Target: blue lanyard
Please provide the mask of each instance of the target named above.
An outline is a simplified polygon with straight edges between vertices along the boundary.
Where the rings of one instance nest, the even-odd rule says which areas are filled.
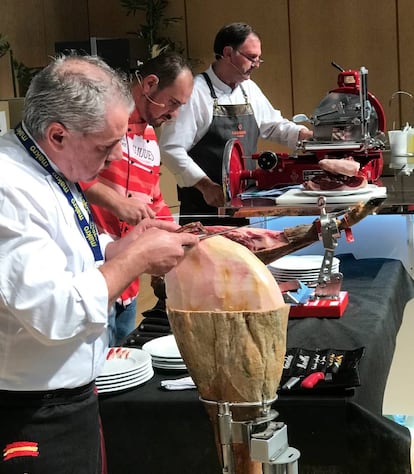
[[[65,179],[54,170],[45,154],[41,151],[33,140],[25,130],[21,122],[15,127],[15,134],[19,141],[25,148],[31,157],[37,161],[53,178],[58,185],[73,209],[79,224],[81,230],[94,256],[95,261],[102,261],[103,257],[100,246],[98,233],[87,201],[78,183],[74,183],[81,196],[82,203],[88,214],[89,221],[84,215],[72,193]]]

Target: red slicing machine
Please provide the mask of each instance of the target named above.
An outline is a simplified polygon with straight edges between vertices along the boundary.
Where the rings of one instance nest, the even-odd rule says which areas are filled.
[[[245,156],[240,141],[233,139],[228,141],[223,154],[223,185],[227,206],[239,205],[239,195],[245,191],[247,187],[254,187],[259,190],[264,190],[291,185],[300,184],[322,172],[317,162],[324,158],[342,158],[351,156],[358,162],[369,183],[379,183],[383,165],[382,151],[385,147],[385,136],[386,124],[384,110],[374,95],[367,91],[367,70],[363,67],[359,70],[351,70],[345,71],[334,63],[331,63],[340,70],[337,82],[338,87],[332,90],[323,98],[309,119],[302,114],[303,118],[312,124],[314,135],[312,140],[299,142],[295,154],[279,153],[268,151],[260,152],[250,156]]]

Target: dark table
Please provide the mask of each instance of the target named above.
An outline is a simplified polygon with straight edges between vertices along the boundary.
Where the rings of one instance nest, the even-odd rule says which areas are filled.
[[[290,320],[288,330],[288,347],[352,349],[365,346],[365,353],[359,365],[361,386],[351,389],[324,393],[318,392],[291,394],[280,393],[274,407],[279,413],[279,420],[287,424],[290,445],[300,450],[299,470],[301,474],[315,473],[322,474],[410,474],[410,450],[411,440],[409,430],[382,416],[382,400],[405,304],[414,296],[414,283],[399,260],[379,258],[356,260],[350,255],[339,255],[344,279],[342,289],[349,292],[349,303],[342,318],[305,318]],[[154,378],[144,385],[123,393],[100,396],[101,413],[107,448],[109,474],[130,474],[134,473],[157,474],[217,474],[222,471],[218,463],[210,422],[195,390],[177,391],[165,391],[160,388],[160,381],[185,375],[157,372]]]

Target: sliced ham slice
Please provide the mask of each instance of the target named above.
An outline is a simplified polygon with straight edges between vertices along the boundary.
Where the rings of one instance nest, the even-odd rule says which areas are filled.
[[[366,177],[360,169],[360,164],[351,157],[347,157],[345,158],[325,158],[320,160],[318,164],[325,173],[316,176],[309,180],[304,182],[303,186],[307,189],[315,191],[344,191],[360,189],[367,186],[368,182]]]
[[[327,158],[319,160],[318,164],[323,170],[333,174],[337,174],[351,177],[352,176],[357,176],[360,170],[360,163],[356,161],[351,157],[339,159],[331,159]]]
[[[366,187],[368,183],[366,178],[363,176],[342,176],[326,173],[326,174],[317,176],[310,180],[304,182],[303,185],[305,189],[317,191],[319,190],[324,191],[345,191],[354,190]]]
[[[274,231],[260,228],[244,227],[218,226],[202,226],[200,223],[200,227],[194,227],[192,231],[202,235],[208,235],[221,234],[227,238],[240,244],[246,247],[253,252],[274,247],[286,245],[288,241],[283,231]]]

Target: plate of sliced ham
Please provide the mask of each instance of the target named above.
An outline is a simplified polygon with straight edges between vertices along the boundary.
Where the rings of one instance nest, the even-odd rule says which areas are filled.
[[[307,189],[305,188],[301,189],[301,193],[311,196],[338,196],[355,195],[366,194],[375,191],[378,187],[373,184],[368,184],[364,187],[360,188],[337,189],[329,190]]]

